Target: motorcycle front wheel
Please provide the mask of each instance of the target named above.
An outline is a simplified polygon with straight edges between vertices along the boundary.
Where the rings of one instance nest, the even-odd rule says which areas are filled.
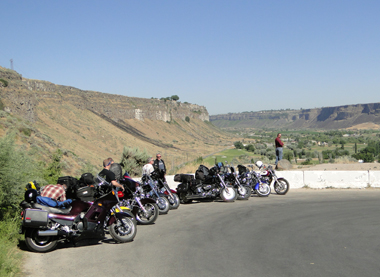
[[[274,184],[274,189],[278,195],[284,195],[288,192],[289,188],[289,184],[287,180],[283,178],[278,178],[276,182]]]
[[[116,218],[116,221],[112,224],[111,225],[109,229],[109,232],[112,238],[117,242],[123,243],[133,241],[134,237],[136,236],[137,230],[136,224],[133,220],[133,219],[127,216],[122,216],[120,220],[120,218]]]
[[[226,187],[221,190],[220,195],[221,199],[226,202],[233,202],[237,199],[237,195],[236,190],[232,187]]]
[[[53,236],[40,236],[38,235],[38,231],[42,229],[27,229],[25,235],[25,241],[27,246],[29,250],[36,252],[44,253],[47,252],[54,250],[56,248],[58,241],[57,242],[57,237]]]
[[[166,214],[168,213],[170,208],[170,204],[167,198],[165,197],[159,197],[156,201],[157,204],[159,209],[159,213],[160,215],[162,214]]]
[[[256,191],[256,194],[260,197],[266,197],[270,195],[271,191],[271,189],[269,185],[265,183],[262,183]]]
[[[170,209],[178,209],[178,208],[180,204],[180,200],[177,194],[176,193],[172,193],[173,197],[173,199],[169,201],[170,203]]]
[[[159,209],[156,203],[145,203],[147,204],[143,205],[145,209],[147,212],[147,214],[144,213],[140,208],[136,214],[136,219],[138,223],[142,225],[146,225],[154,223],[157,219],[159,214]]]
[[[240,200],[248,200],[250,197],[252,193],[251,188],[248,186],[241,186],[237,188],[237,199]]]

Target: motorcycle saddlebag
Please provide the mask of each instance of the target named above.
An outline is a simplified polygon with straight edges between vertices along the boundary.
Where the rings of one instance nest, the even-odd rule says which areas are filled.
[[[178,182],[187,183],[192,183],[190,182],[194,179],[194,175],[188,174],[176,174],[174,177],[174,181]]]
[[[34,209],[26,209],[24,214],[23,221],[23,226],[26,227],[31,227],[35,228],[42,227],[46,227],[48,223],[48,212],[44,210]]]
[[[188,187],[189,187],[188,183],[182,183],[178,185],[177,189],[177,193],[186,193],[188,191]]]
[[[177,182],[181,182],[181,175],[183,174],[176,174],[174,177],[174,181]]]
[[[94,188],[92,187],[81,187],[83,188],[79,188],[76,193],[76,198],[81,200],[82,201],[94,201]]]
[[[57,184],[61,184],[61,185],[65,184],[67,187],[68,188],[74,187],[78,184],[78,180],[74,177],[68,176],[62,176],[64,177],[59,177],[57,181]]]

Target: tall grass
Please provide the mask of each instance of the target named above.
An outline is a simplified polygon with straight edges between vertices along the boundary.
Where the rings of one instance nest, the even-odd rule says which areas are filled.
[[[18,232],[19,224],[18,217],[15,216],[14,218],[6,218],[0,222],[0,276],[17,276],[21,271],[22,256],[23,256],[22,252],[17,248],[17,243],[21,236]]]

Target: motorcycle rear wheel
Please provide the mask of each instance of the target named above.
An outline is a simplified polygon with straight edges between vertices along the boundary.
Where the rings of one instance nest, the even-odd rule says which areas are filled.
[[[238,188],[237,191],[237,200],[248,200],[250,197],[252,193],[251,188],[252,187],[246,186],[241,186],[241,188]]]
[[[159,214],[161,215],[162,214],[166,214],[168,213],[170,208],[170,204],[167,198],[165,197],[161,197],[157,199],[156,202],[158,206],[159,210]]]
[[[178,208],[180,204],[180,200],[177,194],[176,193],[172,193],[174,199],[172,204],[171,202],[170,205],[170,209],[178,209]]]
[[[266,197],[270,195],[271,191],[271,189],[269,185],[265,183],[261,184],[260,183],[259,189],[256,190],[256,194],[260,197]]]
[[[278,178],[277,180],[278,181],[274,183],[274,189],[278,195],[284,195],[288,192],[289,188],[289,183],[286,179],[282,178]]]
[[[109,231],[110,234],[113,239],[117,242],[123,243],[133,241],[136,235],[137,231],[136,223],[133,220],[133,219],[127,216],[123,216],[121,219],[117,218],[115,222],[110,226]]]
[[[236,190],[232,187],[228,187],[228,192],[225,187],[221,190],[220,195],[221,199],[226,202],[234,202],[237,198],[237,194]]]
[[[57,242],[57,237],[53,236],[40,236],[38,235],[38,231],[42,229],[27,229],[25,235],[25,241],[27,246],[29,250],[36,252],[43,253],[51,251],[55,249],[57,245],[58,241]]]
[[[136,219],[138,223],[142,225],[146,225],[154,223],[157,219],[159,214],[159,209],[156,203],[145,203],[147,204],[143,205],[145,209],[149,213],[149,217],[146,217],[146,216],[142,210],[140,208],[136,214]]]

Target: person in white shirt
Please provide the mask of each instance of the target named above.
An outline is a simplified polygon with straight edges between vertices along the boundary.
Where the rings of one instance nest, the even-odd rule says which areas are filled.
[[[154,161],[153,157],[149,157],[147,161],[147,164],[144,165],[142,169],[142,175],[146,174],[149,175],[154,171],[153,163]]]

